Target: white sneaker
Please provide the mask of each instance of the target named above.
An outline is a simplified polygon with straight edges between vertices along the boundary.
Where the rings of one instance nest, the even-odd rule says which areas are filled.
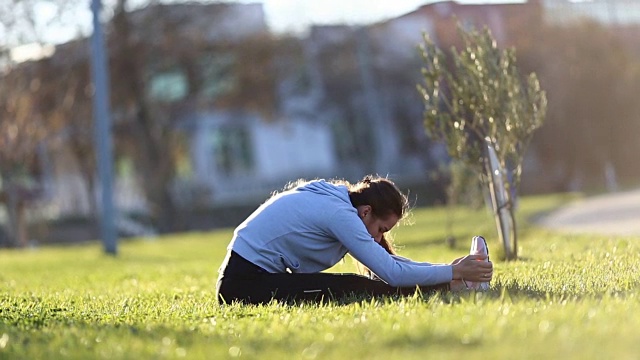
[[[489,261],[489,252],[487,244],[485,239],[481,236],[473,236],[470,251],[470,255],[484,255],[488,258],[484,261]],[[468,289],[472,289],[476,290],[485,291],[489,289],[489,282],[475,282],[465,281],[465,284]]]

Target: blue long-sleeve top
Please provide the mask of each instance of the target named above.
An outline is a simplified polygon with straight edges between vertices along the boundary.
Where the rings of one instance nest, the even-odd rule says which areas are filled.
[[[325,270],[335,265],[348,253],[368,268],[389,285],[398,286],[432,285],[451,282],[453,270],[451,265],[417,262],[387,253],[371,236],[350,201],[347,187],[322,180],[315,180],[276,195],[263,204],[241,224],[236,229],[228,248],[266,271],[274,273],[283,273],[289,271],[295,273],[313,273]]]

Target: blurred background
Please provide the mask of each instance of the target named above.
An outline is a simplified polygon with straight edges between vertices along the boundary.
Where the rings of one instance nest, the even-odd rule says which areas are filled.
[[[111,135],[113,146],[113,197],[116,210],[115,225],[119,238],[235,226],[275,190],[298,178],[340,178],[356,181],[369,172],[389,176],[410,193],[416,206],[445,204],[450,169],[446,147],[427,138],[422,121],[423,104],[415,85],[421,82],[421,58],[417,48],[426,32],[442,50],[459,44],[456,22],[467,29],[489,27],[500,48],[514,47],[522,75],[536,72],[550,102],[544,126],[536,133],[526,153],[520,191],[522,195],[567,191],[596,192],[611,191],[640,186],[640,0],[421,1],[333,1],[293,0],[205,2],[142,0],[104,0],[101,14],[108,58]],[[0,248],[99,239],[100,181],[97,171],[91,69],[91,0],[0,0]]]

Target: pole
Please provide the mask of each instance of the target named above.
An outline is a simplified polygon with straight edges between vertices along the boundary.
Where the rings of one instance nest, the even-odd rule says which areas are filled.
[[[101,0],[91,0],[91,7],[93,15],[93,32],[91,44],[91,59],[94,90],[93,107],[95,138],[98,172],[101,191],[101,204],[102,210],[100,221],[101,235],[105,252],[112,255],[117,255],[117,242],[115,229],[112,178],[112,148],[110,127],[108,83],[108,66],[106,60],[106,52],[103,33],[100,21]]]

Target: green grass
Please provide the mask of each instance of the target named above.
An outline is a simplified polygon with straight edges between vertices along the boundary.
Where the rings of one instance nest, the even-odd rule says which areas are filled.
[[[493,286],[488,293],[447,294],[426,298],[381,299],[365,300],[348,304],[241,306],[218,307],[214,299],[215,278],[232,230],[171,236],[155,240],[121,241],[117,258],[103,255],[99,244],[0,252],[0,359],[87,359],[112,358],[135,359],[219,359],[232,358],[267,359],[456,359],[468,356],[485,359],[558,358],[585,359],[636,359],[640,329],[640,296],[637,266],[640,262],[640,238],[622,238],[602,236],[572,236],[548,232],[531,225],[526,220],[571,199],[558,195],[523,199],[519,213],[521,260],[512,263],[496,262]],[[453,231],[458,241],[455,249],[445,246],[447,210],[441,209],[415,209],[411,226],[402,225],[394,232],[402,255],[432,261],[448,261],[466,253],[473,233],[496,238],[492,220],[486,211],[455,210]],[[353,271],[353,262],[347,259],[331,271]],[[495,251],[500,245],[490,241],[490,248]]]

